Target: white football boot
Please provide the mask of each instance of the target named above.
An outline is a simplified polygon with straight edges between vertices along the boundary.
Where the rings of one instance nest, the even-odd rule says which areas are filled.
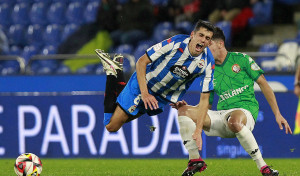
[[[99,49],[94,50],[100,59],[103,66],[103,68],[106,73],[106,75],[112,75],[116,77],[117,77],[117,70],[123,70],[123,56],[120,54],[115,55],[112,61],[108,53],[105,53],[103,50]]]

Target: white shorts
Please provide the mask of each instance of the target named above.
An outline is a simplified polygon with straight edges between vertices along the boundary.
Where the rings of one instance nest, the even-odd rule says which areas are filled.
[[[251,132],[254,128],[255,122],[253,117],[251,113],[248,110],[240,108],[233,108],[235,109],[216,111],[208,110],[208,114],[211,120],[211,126],[209,131],[204,131],[207,136],[218,136],[224,138],[232,138],[236,137],[235,133],[230,130],[228,126],[228,120],[230,119],[230,115],[233,111],[238,110],[239,110],[243,111],[247,118],[246,128],[247,127]]]

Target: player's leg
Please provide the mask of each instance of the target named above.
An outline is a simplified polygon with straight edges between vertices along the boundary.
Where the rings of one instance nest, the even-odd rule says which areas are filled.
[[[254,127],[254,121],[252,116],[250,112],[249,111],[237,110],[233,110],[227,120],[228,122],[228,127],[236,136],[242,146],[249,155],[250,155],[257,165],[258,169],[262,172],[263,175],[278,175],[278,171],[270,169],[267,165],[263,158],[255,138],[253,135],[252,131]]]
[[[109,123],[107,123],[105,127],[106,127],[106,129],[110,132],[115,132],[119,130],[128,119],[129,118],[128,114],[123,111],[123,108],[122,110],[118,104],[117,107],[116,107],[114,112],[111,118],[110,119]]]
[[[192,113],[195,107],[191,106],[184,106],[178,109],[178,120],[180,128],[179,130],[183,143],[189,154],[189,160],[187,168],[183,172],[182,176],[186,176],[193,175],[197,172],[200,172],[206,169],[207,165],[206,164],[201,157],[199,153],[197,145],[195,141],[194,139],[193,141],[192,135],[196,128],[195,119],[191,119],[195,116]],[[210,122],[209,118],[206,118],[204,123],[205,125],[203,126],[207,126],[211,123]]]
[[[100,59],[103,66],[103,68],[107,75],[104,102],[104,125],[110,124],[109,123],[111,118],[117,106],[117,105],[116,101],[118,96],[125,86],[126,85],[123,73],[123,56],[121,55],[115,55],[113,59],[114,60],[111,60],[109,55],[108,54],[103,52],[103,50],[96,49],[95,51],[98,56]],[[121,117],[125,117],[121,112],[117,112],[118,116],[121,115],[123,116]],[[112,129],[114,128],[109,128]]]

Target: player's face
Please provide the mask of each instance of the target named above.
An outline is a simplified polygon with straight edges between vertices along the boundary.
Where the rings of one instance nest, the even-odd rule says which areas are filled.
[[[197,56],[201,54],[206,47],[210,44],[212,36],[213,36],[213,32],[206,29],[207,28],[201,27],[200,28],[198,31],[194,31],[192,32],[190,37],[191,39],[189,43],[189,50],[191,55],[193,56]]]
[[[212,40],[209,46],[210,51],[211,51],[213,56],[215,60],[218,60],[219,58],[220,48],[219,44],[220,45],[219,41],[217,40]]]

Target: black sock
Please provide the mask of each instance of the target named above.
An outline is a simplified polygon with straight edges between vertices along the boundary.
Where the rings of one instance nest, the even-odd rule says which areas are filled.
[[[117,77],[117,79],[115,76],[111,75],[107,75],[106,85],[104,103],[104,113],[113,113],[115,109],[117,104],[116,101],[118,96],[125,86],[126,85],[124,77],[123,72],[118,70]]]

